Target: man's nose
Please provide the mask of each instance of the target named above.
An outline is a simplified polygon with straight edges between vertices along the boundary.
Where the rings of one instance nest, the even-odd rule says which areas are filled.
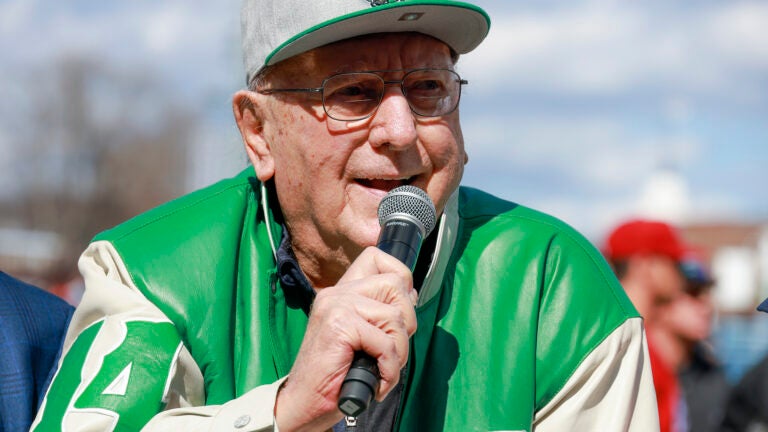
[[[399,85],[391,85],[386,87],[380,105],[372,118],[369,140],[373,146],[387,145],[399,149],[403,149],[415,144],[417,138],[415,114],[411,110],[407,100]]]

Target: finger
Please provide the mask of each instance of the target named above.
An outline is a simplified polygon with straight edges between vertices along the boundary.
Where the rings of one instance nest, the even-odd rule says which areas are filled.
[[[397,356],[399,362],[403,363],[407,361],[408,351],[408,339],[412,332],[408,327],[407,322],[407,318],[399,308],[367,300],[356,304],[356,312],[366,323],[378,329],[395,340],[395,348]],[[361,341],[364,336],[360,332],[359,334]],[[363,349],[363,341],[359,347]]]
[[[400,376],[400,370],[405,366],[408,356],[408,336],[404,331],[387,333],[367,322],[362,322],[358,327],[360,334],[360,345],[356,350],[365,352],[372,357],[376,359],[380,374],[379,387],[376,394],[376,399],[380,401],[392,390],[399,380]]]
[[[399,380],[399,371],[407,363],[409,348],[409,335],[415,331],[415,322],[415,311],[411,305],[405,313],[401,307],[382,303],[357,293],[342,295],[329,295],[321,290],[316,301],[316,308],[310,318],[311,323],[321,321],[325,330],[317,335],[316,341],[327,339],[332,333],[331,341],[321,342],[325,350],[329,348],[328,344],[334,344],[340,342],[347,344],[344,363],[348,366],[354,351],[363,351],[377,360],[381,376],[381,394],[385,396]],[[317,327],[311,324],[312,329]]]
[[[329,289],[324,289],[318,293],[313,310],[321,305],[335,306],[347,304],[360,306],[359,312],[364,314],[369,321],[375,324],[382,318],[379,314],[386,310],[381,307],[387,305],[397,308],[404,320],[406,328],[411,335],[416,331],[417,324],[413,300],[410,294],[414,291],[411,285],[403,286],[405,282],[399,276],[390,274],[380,274]],[[407,282],[412,282],[410,277]]]
[[[403,288],[406,292],[411,304],[416,305],[418,301],[418,293],[414,288],[412,274],[409,268],[397,259],[390,255],[374,247],[368,247],[363,252],[352,264],[336,285],[342,285],[374,275],[381,274],[394,274],[399,276],[404,283]]]
[[[384,303],[355,292],[338,294],[330,294],[326,291],[320,291],[315,301],[310,319],[313,328],[317,328],[316,321],[326,328],[322,333],[322,337],[332,334],[356,348],[356,340],[360,335],[354,331],[352,317],[358,317],[366,322],[379,328],[385,332],[402,331],[409,336],[415,333],[417,326],[417,321],[414,307],[402,300],[396,301],[391,304]]]
[[[353,262],[339,281],[339,283],[352,281],[376,274],[389,273],[399,274],[403,277],[410,277],[410,269],[396,258],[386,253],[375,247],[371,246],[365,249]]]

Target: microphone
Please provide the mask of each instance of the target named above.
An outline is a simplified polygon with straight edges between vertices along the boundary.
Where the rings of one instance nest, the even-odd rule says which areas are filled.
[[[427,193],[415,186],[405,185],[392,190],[379,202],[378,217],[382,228],[377,244],[379,249],[393,256],[402,262],[413,272],[419,252],[423,241],[431,232],[436,224],[436,210]],[[357,351],[341,387],[338,407],[346,416],[355,417],[367,409],[378,387],[379,373],[376,360],[363,351]]]

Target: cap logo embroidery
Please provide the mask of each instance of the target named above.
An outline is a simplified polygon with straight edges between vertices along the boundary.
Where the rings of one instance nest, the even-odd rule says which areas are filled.
[[[366,0],[370,3],[371,7],[381,6],[386,4],[400,2],[406,0]]]

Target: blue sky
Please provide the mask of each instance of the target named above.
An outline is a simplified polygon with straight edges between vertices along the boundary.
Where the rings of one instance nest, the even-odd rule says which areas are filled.
[[[462,105],[468,146],[476,155],[465,177],[466,183],[481,185],[501,195],[555,213],[595,237],[618,220],[636,214],[660,215],[682,222],[693,221],[758,219],[768,217],[768,174],[764,167],[768,161],[768,38],[761,23],[768,22],[768,2],[660,2],[579,1],[515,2],[479,1],[493,17],[492,31],[483,46],[463,59],[462,74],[472,81]]]
[[[768,220],[768,36],[763,28],[768,19],[768,1],[646,1],[642,2],[545,0],[521,1],[477,0],[492,17],[492,29],[484,45],[461,59],[458,70],[469,82],[462,99],[463,128],[470,159],[464,183],[556,215],[596,239],[620,219],[643,213],[679,221]],[[245,163],[229,107],[230,94],[243,85],[239,48],[239,1],[166,0],[121,2],[0,0],[0,88],[0,148],[3,168],[21,163],[6,137],[14,131],[7,120],[25,106],[25,94],[14,84],[26,79],[30,71],[44,71],[62,56],[85,55],[99,58],[117,68],[150,74],[163,82],[172,97],[196,108],[203,116],[194,144],[189,185],[195,188],[233,172]],[[12,189],[12,179],[4,168],[0,172],[1,189]]]

